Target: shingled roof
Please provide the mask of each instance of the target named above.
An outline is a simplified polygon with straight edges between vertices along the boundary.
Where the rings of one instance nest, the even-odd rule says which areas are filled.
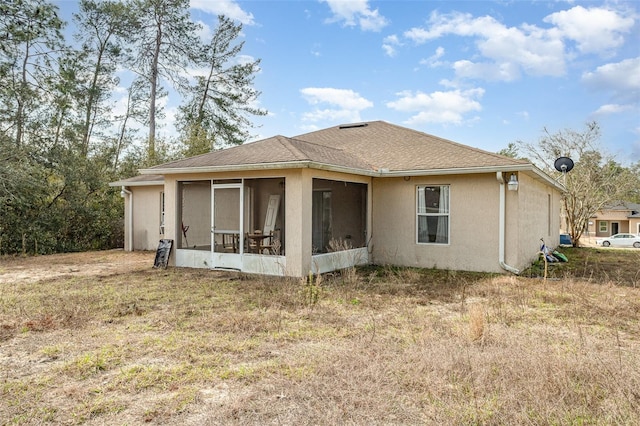
[[[330,147],[282,136],[277,136],[238,146],[167,163],[152,167],[148,171],[156,170],[169,171],[173,169],[196,169],[223,168],[231,166],[253,166],[258,167],[266,165],[279,165],[288,164],[295,167],[296,163],[302,164],[311,162],[331,165],[354,169],[371,170],[371,165],[360,158],[343,149]]]
[[[148,186],[163,185],[164,181],[164,175],[147,174],[143,174],[132,177],[114,182],[109,183],[110,186]]]
[[[292,167],[332,167],[348,170],[353,173],[372,174],[380,171],[403,172],[450,170],[458,169],[462,170],[527,166],[528,162],[510,158],[457,143],[428,134],[381,121],[368,122],[337,126],[293,137],[275,136],[270,138],[159,165],[142,171],[146,174],[182,173],[192,171],[219,171],[237,169]]]
[[[393,171],[426,170],[522,165],[528,162],[503,156],[464,145],[421,132],[380,121],[374,121],[333,127],[297,136],[296,138],[328,147],[347,151],[373,165],[377,169],[386,169]]]

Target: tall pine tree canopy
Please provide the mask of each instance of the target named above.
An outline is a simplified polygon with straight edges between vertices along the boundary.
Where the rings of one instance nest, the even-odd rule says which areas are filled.
[[[188,0],[80,0],[70,24],[62,20],[57,4],[44,0],[6,0],[0,3],[0,254],[22,253],[29,254],[117,247],[122,245],[122,202],[117,191],[108,187],[108,182],[134,173],[138,168],[158,163],[180,155],[196,154],[247,141],[252,125],[251,116],[265,115],[266,111],[255,106],[260,94],[253,86],[254,75],[259,71],[259,61],[241,62],[243,43],[237,41],[242,27],[221,16],[210,40],[200,40],[201,24],[191,19]],[[157,120],[163,117],[164,98],[170,93],[178,95],[181,103],[177,126],[180,133],[173,138],[157,140]],[[122,71],[134,78],[121,81]]]

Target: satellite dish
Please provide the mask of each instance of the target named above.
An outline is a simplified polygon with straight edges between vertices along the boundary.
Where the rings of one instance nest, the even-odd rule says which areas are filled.
[[[555,161],[554,166],[556,170],[563,173],[567,173],[572,170],[573,166],[574,168],[574,163],[570,158],[566,157],[560,157]]]

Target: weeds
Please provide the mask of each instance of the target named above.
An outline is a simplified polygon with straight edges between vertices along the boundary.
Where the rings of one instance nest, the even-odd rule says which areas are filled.
[[[2,288],[0,303],[2,381],[0,385],[0,419],[9,424],[262,424],[640,424],[640,290],[628,284],[596,281],[604,277],[626,280],[593,261],[598,254],[589,250],[587,263],[578,262],[570,268],[594,274],[589,279],[575,279],[566,268],[562,279],[548,280],[426,269],[366,267],[333,275],[311,275],[300,281],[181,269],[157,271],[150,268],[100,277],[60,277],[37,283],[13,283]]]
[[[487,330],[487,327],[485,315],[485,311],[482,305],[477,303],[470,306],[469,311],[469,338],[474,342],[483,342],[485,339]]]
[[[301,280],[302,289],[301,292],[304,305],[308,307],[312,307],[316,305],[320,298],[322,289],[321,286],[323,279],[321,274],[315,275],[314,277],[313,273],[309,272],[309,275]]]

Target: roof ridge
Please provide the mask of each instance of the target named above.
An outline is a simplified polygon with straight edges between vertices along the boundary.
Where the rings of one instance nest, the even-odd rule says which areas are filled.
[[[335,147],[331,146],[301,139],[295,138],[297,137],[287,138],[288,140],[300,143],[310,145],[326,150],[334,151],[346,156],[349,156],[358,160],[367,165],[372,169],[376,169],[371,163],[355,153],[347,150],[341,147]]]
[[[429,137],[434,138],[439,140],[468,150],[486,155],[490,155],[496,158],[505,159],[510,159],[520,164],[530,164],[529,161],[505,156],[500,154],[478,148],[448,139],[435,135],[421,131],[397,125],[397,124],[386,122],[381,120],[379,121],[386,124],[403,130],[407,130],[413,132]]]
[[[292,144],[292,140],[296,139],[282,136],[278,136],[278,142],[286,149],[293,154],[295,158],[310,160],[309,155],[303,152]]]

